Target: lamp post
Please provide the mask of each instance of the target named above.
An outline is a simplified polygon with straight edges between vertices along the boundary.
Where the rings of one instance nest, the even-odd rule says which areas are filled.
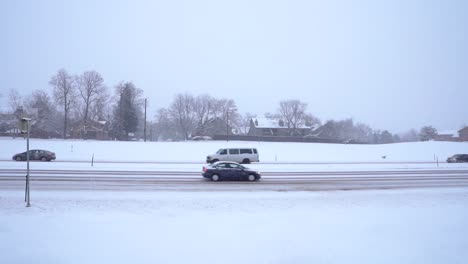
[[[229,110],[227,110],[226,113],[226,140],[228,143],[229,139]]]
[[[145,98],[144,109],[144,142],[146,142],[146,138],[147,122],[146,120],[147,116],[147,98]]]
[[[25,192],[25,202],[27,202],[27,203],[26,207],[30,207],[30,157],[29,148],[30,128],[30,123],[31,119],[29,118],[22,118],[21,121],[21,131],[23,134],[26,129],[27,137],[27,150],[26,154],[27,166],[26,183]]]

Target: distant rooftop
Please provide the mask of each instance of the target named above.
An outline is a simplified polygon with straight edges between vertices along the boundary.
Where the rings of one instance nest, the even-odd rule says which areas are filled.
[[[282,127],[280,124],[280,120],[282,119],[270,118],[252,118],[253,123],[256,128],[287,128],[287,126],[285,123]],[[310,128],[304,125],[300,125],[299,128]]]
[[[458,131],[456,130],[443,130],[445,131],[440,131],[439,130],[438,135],[451,135],[456,136],[458,135]]]

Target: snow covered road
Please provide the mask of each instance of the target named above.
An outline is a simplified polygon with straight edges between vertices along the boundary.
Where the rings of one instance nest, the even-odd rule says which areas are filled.
[[[321,171],[281,172],[275,171],[262,173],[262,179],[255,183],[227,181],[215,183],[201,177],[200,172],[180,171],[139,171],[101,170],[35,170],[31,171],[32,189],[63,190],[160,190],[183,191],[263,191],[267,190],[272,191],[338,190],[375,189],[406,188],[449,187],[468,186],[468,170],[392,170],[370,171]],[[25,171],[17,169],[0,169],[0,189],[20,189],[24,187]]]

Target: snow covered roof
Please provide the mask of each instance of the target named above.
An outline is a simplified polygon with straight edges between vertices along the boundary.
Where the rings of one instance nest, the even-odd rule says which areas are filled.
[[[6,131],[4,132],[6,133],[21,133],[21,130],[17,128],[12,128],[14,129],[10,129]]]
[[[252,118],[253,123],[256,128],[287,128],[287,125],[283,123],[282,126],[280,125],[281,121],[281,119],[271,118]],[[301,125],[297,128],[302,128],[306,129],[310,128],[310,127],[303,125]]]
[[[252,118],[253,123],[256,128],[284,128],[287,126],[280,126],[279,122],[280,123],[278,119],[272,118]]]
[[[456,130],[444,130],[446,131],[442,131],[438,132],[438,135],[458,135],[458,131]]]

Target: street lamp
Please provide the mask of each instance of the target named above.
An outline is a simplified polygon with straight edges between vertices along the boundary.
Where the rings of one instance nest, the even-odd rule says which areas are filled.
[[[27,202],[27,203],[26,207],[30,207],[30,168],[29,164],[30,158],[29,148],[30,128],[30,123],[31,119],[29,118],[21,118],[21,133],[27,133],[27,150],[26,154],[27,164],[26,185],[25,194],[25,202]]]

